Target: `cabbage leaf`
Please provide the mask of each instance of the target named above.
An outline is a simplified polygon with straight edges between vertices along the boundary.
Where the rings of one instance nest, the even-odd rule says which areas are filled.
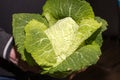
[[[35,63],[33,62],[35,61],[31,60],[31,58],[32,60],[31,55],[29,55],[26,51],[24,46],[25,34],[24,29],[27,23],[33,19],[35,19],[41,22],[46,24],[47,26],[47,23],[45,19],[43,18],[42,17],[40,14],[26,13],[17,13],[13,15],[12,25],[13,27],[13,34],[15,42],[16,47],[17,45],[17,50],[21,55],[22,60],[26,61],[26,59],[28,63],[29,62],[31,64]]]
[[[67,17],[71,17],[79,24],[82,19],[87,18],[94,18],[94,13],[92,9],[92,8],[89,3],[84,0],[75,0],[77,1],[71,0],[47,0],[47,1],[44,6],[43,8],[43,12],[42,15],[45,16],[48,21],[50,26],[57,22],[57,20]]]

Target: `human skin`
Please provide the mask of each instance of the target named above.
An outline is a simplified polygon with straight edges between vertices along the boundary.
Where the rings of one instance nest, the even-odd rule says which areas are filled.
[[[32,66],[29,65],[29,63],[28,65],[26,61],[21,60],[20,54],[18,53],[14,47],[13,47],[10,52],[9,58],[9,62],[10,61],[14,64],[20,68],[24,71],[29,71],[37,73],[41,72],[40,71],[40,67],[38,65]]]
[[[17,65],[18,64],[18,60],[15,49],[13,48],[15,47],[13,47],[10,52],[9,60],[13,63]]]

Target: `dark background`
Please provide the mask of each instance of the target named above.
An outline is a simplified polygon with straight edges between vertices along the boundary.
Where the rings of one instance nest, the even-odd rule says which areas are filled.
[[[9,33],[13,32],[12,31],[12,27],[11,29],[12,25],[12,14],[17,13],[41,13],[42,11],[42,7],[45,2],[45,0],[0,0],[0,26],[4,28],[5,28],[5,30]]]
[[[120,45],[120,8],[118,8],[117,1],[118,0],[88,0],[92,6],[96,16],[100,16],[102,18],[106,19],[109,25],[107,31],[106,30],[103,34],[104,42],[102,47],[102,51],[103,53],[99,60],[97,64],[89,67],[86,71],[75,74],[75,77],[74,75],[73,80],[120,80]],[[12,21],[12,14],[15,13],[23,12],[26,13],[41,13],[42,11],[42,7],[45,2],[45,0],[1,0],[0,3],[0,26],[6,30],[6,32],[11,33],[12,33],[12,27],[11,29]],[[48,80],[50,79],[45,79]],[[64,79],[67,80],[69,79]],[[42,80],[44,80],[43,78]],[[53,80],[55,80],[54,78]]]

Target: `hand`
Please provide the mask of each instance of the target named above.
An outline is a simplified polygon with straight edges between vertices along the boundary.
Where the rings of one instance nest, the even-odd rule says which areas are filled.
[[[17,65],[18,64],[18,60],[15,49],[13,47],[10,52],[9,59],[11,62]]]
[[[27,71],[28,71],[36,73],[40,73],[40,67],[38,65],[32,66],[31,66],[26,62],[22,60],[21,59],[19,52],[18,54],[17,52],[14,47],[13,47],[10,52],[9,60],[21,69],[26,72]]]

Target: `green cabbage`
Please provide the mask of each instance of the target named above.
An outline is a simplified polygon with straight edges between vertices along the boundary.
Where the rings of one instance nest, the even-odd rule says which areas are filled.
[[[105,20],[95,16],[93,11],[92,8],[89,3],[84,0],[75,0],[77,1],[71,0],[47,0],[44,6],[43,7],[43,13],[41,14],[20,13],[13,15],[13,34],[17,48],[18,51],[21,55],[23,60],[27,62],[31,65],[33,66],[37,63],[42,69],[41,74],[47,74],[51,76],[59,78],[60,77],[65,77],[73,72],[84,69],[85,68],[94,64],[98,61],[101,54],[101,48],[103,40],[102,38],[102,34],[106,29],[107,23]]]

